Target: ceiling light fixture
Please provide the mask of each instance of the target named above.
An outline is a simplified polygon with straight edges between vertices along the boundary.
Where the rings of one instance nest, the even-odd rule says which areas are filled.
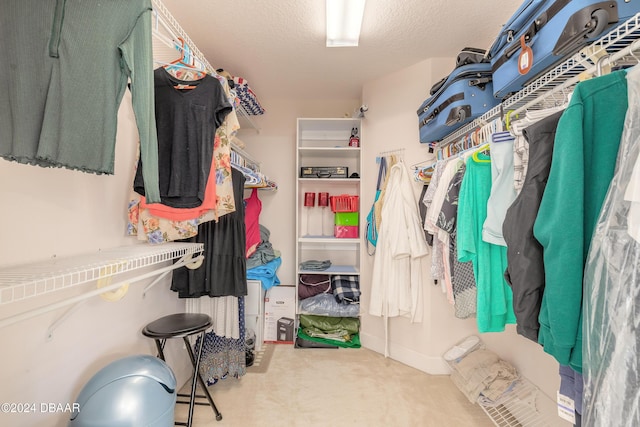
[[[365,0],[326,0],[326,47],[339,47],[358,46],[359,39],[365,4]]]

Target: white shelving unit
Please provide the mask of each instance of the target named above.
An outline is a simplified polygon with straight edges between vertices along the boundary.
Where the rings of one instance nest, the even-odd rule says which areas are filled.
[[[300,178],[301,168],[312,166],[343,166],[348,168],[348,176],[354,173],[361,174],[361,148],[348,146],[352,128],[357,128],[361,138],[361,119],[339,118],[299,118],[297,122],[296,191],[296,280],[300,274],[351,275],[360,276],[360,250],[363,218],[360,211],[358,238],[334,238],[334,215],[330,207],[318,207],[318,193],[327,192],[331,197],[346,194],[361,197],[360,178]],[[331,261],[331,267],[322,271],[301,269],[300,264],[306,260]],[[307,192],[316,193],[316,207],[304,207],[304,197]],[[296,309],[298,315],[298,299],[296,291]]]

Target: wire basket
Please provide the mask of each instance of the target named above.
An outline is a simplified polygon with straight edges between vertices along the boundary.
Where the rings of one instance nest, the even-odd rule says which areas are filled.
[[[329,196],[330,204],[332,212],[357,212],[359,209],[359,196],[355,195],[342,194],[344,195],[333,196]]]

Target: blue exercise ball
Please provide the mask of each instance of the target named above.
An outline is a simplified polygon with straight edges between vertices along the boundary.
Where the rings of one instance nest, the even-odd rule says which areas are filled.
[[[79,409],[72,413],[68,427],[170,427],[174,425],[174,412],[176,400],[176,379],[174,373],[164,361],[150,355],[135,355],[116,360],[103,368],[92,377],[83,388],[75,401]]]

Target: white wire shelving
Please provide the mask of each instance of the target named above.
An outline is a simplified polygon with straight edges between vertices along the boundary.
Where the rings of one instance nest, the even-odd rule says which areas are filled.
[[[46,261],[3,268],[0,268],[0,305],[11,303],[34,297],[111,276],[151,266],[188,255],[194,255],[203,252],[203,245],[191,243],[168,243],[161,245],[134,245],[99,251],[94,254],[72,257],[52,258]]]
[[[175,55],[175,49],[181,49],[182,47],[176,44],[178,38],[181,38],[188,47],[188,52],[195,57],[195,63],[201,64],[206,71],[211,74],[216,73],[216,69],[211,65],[186,32],[180,25],[163,3],[159,0],[152,0],[152,5],[154,12],[154,17],[152,26],[153,30],[153,38],[160,43],[154,43],[154,59],[167,63],[176,58],[170,56],[166,59],[167,54]],[[235,106],[238,116],[249,124],[249,126],[259,132],[260,128],[256,124],[251,118],[251,116],[242,105]],[[170,48],[169,54],[158,47],[161,43]]]
[[[15,303],[79,286],[90,282],[107,281],[117,276],[149,267],[156,267],[152,270],[133,277],[127,277],[126,281],[107,285],[101,288],[88,291],[76,296],[57,301],[35,309],[31,309],[0,320],[0,327],[69,305],[81,302],[91,297],[112,291],[126,284],[157,276],[163,276],[174,269],[183,266],[187,266],[198,262],[203,258],[202,254],[204,247],[202,243],[184,243],[172,242],[159,245],[146,245],[141,244],[102,250],[95,253],[68,257],[55,257],[45,261],[0,268],[0,309],[10,304]],[[178,259],[178,261],[168,266],[161,266],[160,264]]]
[[[555,403],[544,393],[525,377],[518,375],[504,391],[496,398],[490,399],[483,394],[485,389],[483,388],[476,401],[496,427],[551,427],[559,424],[551,419],[550,411],[555,408]],[[471,354],[477,354],[476,351],[486,351],[486,347],[477,336],[471,335],[451,348],[443,355],[443,359],[452,370],[453,382],[463,393],[468,394],[470,389],[476,390],[479,385],[485,387],[489,391],[497,373],[486,362],[491,359],[489,352],[465,364],[464,368],[459,367],[461,362]],[[467,380],[470,384],[462,383]]]
[[[566,94],[583,78],[595,74],[599,66],[612,63],[640,48],[636,42],[640,37],[640,13],[609,31],[607,34],[583,48],[572,56],[554,67],[534,80],[520,91],[507,98],[500,104],[473,121],[448,135],[436,145],[440,148],[455,142],[495,119],[504,117],[511,110],[513,115],[528,109],[544,108],[555,105],[558,101],[564,99]]]
[[[478,404],[497,427],[547,427],[552,425],[551,421],[539,408],[542,399],[551,400],[546,396],[540,392],[538,388],[525,378],[521,377],[513,385],[511,389],[495,402],[485,399],[481,396],[478,400]],[[553,402],[546,403],[553,405]]]

